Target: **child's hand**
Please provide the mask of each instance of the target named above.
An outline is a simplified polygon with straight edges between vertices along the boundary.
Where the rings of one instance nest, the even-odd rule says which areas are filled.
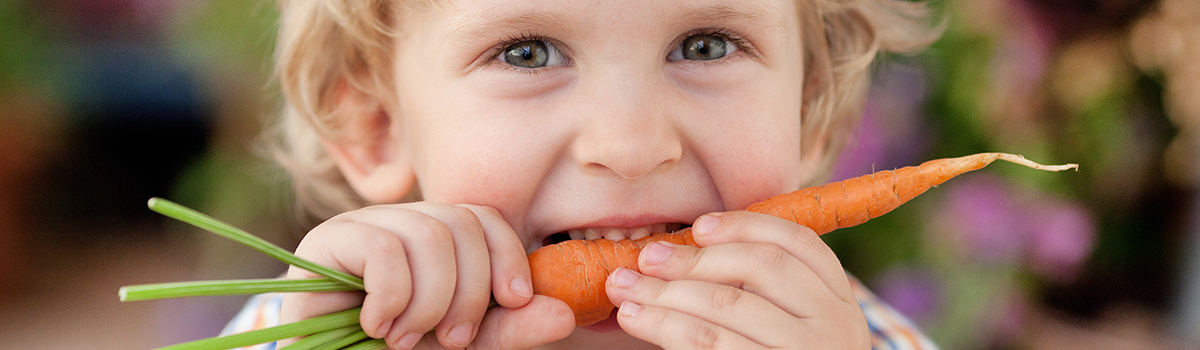
[[[295,254],[311,261],[363,277],[366,292],[320,293],[288,293],[283,300],[280,323],[288,323],[363,305],[359,323],[370,337],[386,339],[393,348],[411,348],[419,342],[428,346],[440,345],[449,348],[464,348],[476,338],[496,348],[529,347],[569,336],[573,318],[565,304],[532,298],[528,264],[523,244],[496,210],[485,207],[427,202],[375,206],[340,214],[308,232]],[[288,273],[288,278],[311,278],[319,276],[293,266]],[[488,304],[493,294],[500,307],[488,312]],[[531,317],[531,313],[548,312],[562,317]],[[562,331],[529,332],[539,328],[566,329]],[[521,337],[497,332],[535,333]],[[549,336],[554,339],[530,339]]]
[[[869,331],[863,314],[854,297],[847,277],[836,256],[812,230],[769,215],[740,211],[706,215],[697,221],[693,227],[694,240],[703,248],[655,243],[645,246],[639,257],[639,268],[644,275],[625,269],[614,272],[608,279],[607,292],[611,300],[620,307],[618,320],[623,329],[631,335],[665,348],[710,348],[733,349],[772,348],[866,349],[870,347]]]

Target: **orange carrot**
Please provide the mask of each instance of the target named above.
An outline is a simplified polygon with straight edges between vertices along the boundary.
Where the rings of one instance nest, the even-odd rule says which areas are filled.
[[[770,198],[746,207],[747,211],[773,215],[808,227],[818,234],[824,234],[839,228],[854,226],[884,214],[931,188],[961,174],[982,168],[998,159],[1041,170],[1058,171],[1077,168],[1076,164],[1045,166],[1016,155],[1001,153],[982,153],[963,157],[940,159],[891,171],[882,171],[846,180],[808,188]],[[608,274],[620,266],[637,271],[637,258],[642,247],[651,242],[663,240],[678,244],[695,245],[688,228],[675,233],[660,233],[637,240],[571,240],[540,248],[529,255],[534,293],[565,300],[575,313],[577,326],[586,326],[607,319],[614,307],[606,295],[605,282]]]

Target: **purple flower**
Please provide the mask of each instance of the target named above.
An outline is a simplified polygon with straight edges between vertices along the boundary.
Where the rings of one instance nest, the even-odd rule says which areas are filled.
[[[883,159],[888,145],[889,138],[884,128],[876,119],[874,105],[868,103],[865,108],[862,122],[851,138],[846,148],[840,155],[832,171],[832,181],[839,181],[873,172],[872,167]]]
[[[873,280],[874,289],[879,297],[901,313],[920,325],[928,325],[936,323],[936,317],[940,312],[943,297],[942,293],[943,285],[938,275],[928,270],[909,267],[896,267],[882,273]]]
[[[845,150],[836,163],[831,178],[837,181],[881,170],[911,165],[921,156],[931,143],[930,132],[922,116],[928,84],[925,73],[921,67],[909,64],[889,63],[879,73],[870,90],[860,125],[851,137]]]
[[[1096,226],[1094,219],[1086,209],[1075,203],[1028,189],[1019,192],[1033,195],[1016,198],[1014,189],[1000,178],[986,173],[963,175],[944,187],[945,196],[934,210],[932,221],[935,233],[956,245],[953,250],[961,253],[966,260],[988,265],[1007,265],[1021,262],[1036,274],[1056,282],[1068,282],[1074,278],[1093,249],[1095,244]]]
[[[998,177],[985,173],[962,175],[945,188],[945,197],[933,214],[937,234],[950,235],[950,240],[959,244],[956,250],[965,254],[967,259],[988,265],[1007,264],[1015,261],[1021,256],[1026,242],[1025,225],[1023,225],[1023,213],[1011,194],[1008,186]]]
[[[1096,229],[1094,220],[1089,212],[1074,203],[1061,200],[1047,200],[1034,205],[1029,212],[1027,224],[1031,243],[1027,256],[1030,267],[1035,273],[1058,282],[1068,282],[1075,278],[1086,259],[1094,248]]]

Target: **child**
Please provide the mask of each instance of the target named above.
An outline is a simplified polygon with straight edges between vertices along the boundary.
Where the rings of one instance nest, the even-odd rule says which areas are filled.
[[[286,323],[362,305],[361,325],[370,337],[385,338],[392,348],[727,348],[792,347],[815,348],[933,348],[932,344],[845,274],[836,256],[810,229],[769,216],[739,211],[750,203],[820,182],[862,106],[867,85],[866,71],[878,50],[913,51],[937,38],[922,4],[893,0],[670,0],[540,1],[536,0],[362,1],[295,0],[282,3],[277,69],[288,102],[280,160],[293,174],[299,199],[312,212],[329,219],[309,232],[296,250],[299,256],[364,277],[367,292],[269,295],[256,298],[229,330],[263,315]],[[622,269],[608,276],[608,296],[619,308],[607,322],[576,328],[570,311],[560,300],[532,295],[526,253],[565,238],[634,238],[691,225],[702,248],[651,243],[639,257],[640,273]],[[289,278],[315,277],[304,270],[291,269]],[[500,306],[487,308],[492,295]]]

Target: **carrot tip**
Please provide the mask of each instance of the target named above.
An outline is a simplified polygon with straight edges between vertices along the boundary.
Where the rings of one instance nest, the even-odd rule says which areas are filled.
[[[997,153],[997,159],[999,159],[1029,167],[1037,170],[1054,171],[1061,171],[1074,169],[1074,170],[1078,171],[1078,164],[1071,163],[1060,165],[1045,165],[1031,161],[1020,155],[1017,155],[1005,153]]]

